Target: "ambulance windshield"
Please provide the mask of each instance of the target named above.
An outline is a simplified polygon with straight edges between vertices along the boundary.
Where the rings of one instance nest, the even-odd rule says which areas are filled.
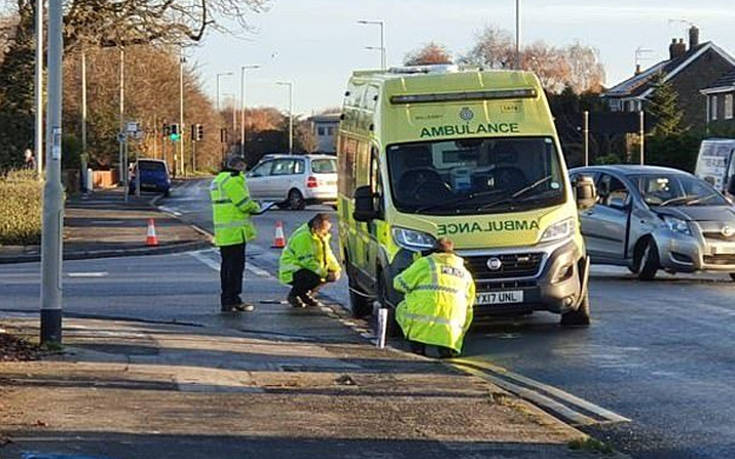
[[[481,138],[397,144],[387,147],[387,157],[393,201],[400,212],[440,215],[484,214],[528,210],[562,204],[565,198],[564,183],[561,166],[553,140],[547,137],[511,137],[507,138]]]

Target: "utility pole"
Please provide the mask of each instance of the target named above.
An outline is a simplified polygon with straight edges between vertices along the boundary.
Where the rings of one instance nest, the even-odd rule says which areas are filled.
[[[63,17],[62,0],[49,0],[48,71],[47,91],[49,104],[46,134],[47,155],[46,168],[46,178],[43,195],[43,222],[41,256],[42,271],[41,276],[41,310],[40,314],[41,328],[41,344],[60,344],[62,336],[62,256],[63,194],[61,180],[62,134],[62,97]],[[42,42],[38,41],[37,46],[42,47]]]
[[[43,29],[44,7],[44,0],[36,0],[35,33],[36,37],[35,68],[35,118],[35,156],[37,173],[39,181],[43,179],[43,147],[44,143],[43,138],[43,115],[44,111],[43,100]]]
[[[81,181],[83,192],[85,193],[92,188],[91,184],[87,183],[89,177],[87,175],[87,93],[86,70],[86,52],[83,48],[81,55],[81,80],[82,92],[81,96],[82,100],[82,118],[81,135],[82,139],[81,168]]]
[[[289,90],[289,154],[293,154],[293,82],[278,82],[275,84],[279,85],[288,86]]]
[[[119,148],[119,182],[124,184],[126,176],[126,166],[124,163],[124,141],[123,137],[124,129],[124,49],[120,47],[119,70],[119,130],[118,134]],[[125,193],[126,199],[127,201],[127,194]]]
[[[184,141],[185,137],[184,122],[184,90],[183,67],[184,62],[185,64],[185,59],[183,55],[183,48],[180,48],[180,65],[179,69],[180,97],[180,102],[179,106],[180,112],[179,121],[180,131],[179,148],[180,164],[180,169],[182,177],[185,175],[184,150]]]
[[[520,71],[521,65],[521,4],[521,0],[516,0],[516,44],[515,42],[516,47],[515,52],[516,56],[516,69]]]
[[[640,109],[639,115],[640,119],[639,124],[640,122],[640,129],[639,133],[640,143],[640,164],[644,166],[645,156],[645,118],[644,111]]]
[[[220,73],[216,74],[216,108],[219,116],[220,108],[221,110],[220,103],[220,77],[225,76],[230,76],[234,74],[231,72],[226,72],[224,73]]]
[[[584,113],[584,125],[583,129],[584,137],[584,165],[587,166],[589,165],[589,111],[585,110]]]
[[[240,155],[243,159],[245,156],[245,75],[247,69],[257,69],[261,66],[257,65],[248,65],[246,66],[241,66],[240,96]]]
[[[379,25],[380,29],[380,41],[381,61],[381,70],[384,71],[386,70],[386,59],[385,36],[385,22],[382,20],[376,20],[372,21],[364,20],[359,20],[358,23],[364,25]],[[365,47],[368,49],[374,49],[374,47]]]

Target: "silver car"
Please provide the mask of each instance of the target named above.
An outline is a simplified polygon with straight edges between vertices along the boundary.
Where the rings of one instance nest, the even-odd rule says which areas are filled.
[[[710,271],[728,272],[735,281],[735,209],[730,201],[706,182],[688,173],[669,168],[646,166],[614,165],[576,168],[569,171],[573,180],[580,175],[594,178],[598,193],[598,200],[596,205],[580,214],[582,230],[588,253],[594,263],[626,266],[644,280],[652,280],[660,268],[670,273],[681,272]]]

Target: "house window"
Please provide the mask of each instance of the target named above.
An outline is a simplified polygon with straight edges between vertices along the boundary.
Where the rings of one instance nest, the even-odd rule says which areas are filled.
[[[714,95],[710,97],[710,108],[711,112],[710,119],[714,121],[718,119],[718,112],[717,95]]]
[[[329,136],[333,136],[334,134],[334,127],[330,126],[327,129],[327,135]]]
[[[724,118],[727,119],[732,119],[733,117],[733,95],[731,92],[730,94],[726,94],[724,98]]]
[[[325,128],[323,126],[319,126],[321,127],[318,127],[318,135],[321,136],[325,135]]]
[[[620,111],[620,100],[618,99],[609,99],[609,106],[611,111],[615,112]]]

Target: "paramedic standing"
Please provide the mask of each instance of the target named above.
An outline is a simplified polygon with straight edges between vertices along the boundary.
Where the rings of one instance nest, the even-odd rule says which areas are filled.
[[[287,245],[283,250],[279,262],[279,280],[285,284],[291,285],[292,288],[288,296],[288,302],[294,307],[301,308],[309,306],[323,306],[315,297],[316,291],[327,282],[335,282],[340,278],[341,268],[330,247],[331,230],[332,226],[328,214],[319,213],[306,223],[300,226],[289,238]]]
[[[210,195],[212,203],[215,235],[215,245],[220,248],[221,258],[221,312],[254,311],[254,306],[243,302],[241,298],[243,275],[245,264],[245,251],[246,243],[254,239],[257,234],[249,215],[260,212],[260,207],[255,201],[251,200],[243,172],[246,166],[242,158],[235,156],[230,156],[226,161],[225,167],[212,182],[210,188]]]
[[[471,275],[464,265],[464,259],[454,254],[454,244],[449,238],[439,238],[436,243],[432,254],[420,258],[394,279],[394,288],[398,291],[404,293],[404,299],[396,309],[396,319],[410,345],[413,352],[425,355],[427,344],[436,346],[441,358],[458,356],[461,352],[464,336],[472,321],[475,296],[475,286]]]

